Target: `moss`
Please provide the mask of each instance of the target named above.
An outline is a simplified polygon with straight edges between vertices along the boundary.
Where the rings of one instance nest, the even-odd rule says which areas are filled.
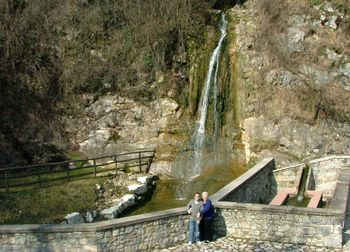
[[[321,2],[321,0],[309,0],[309,1],[312,6],[316,6],[320,4]]]
[[[238,85],[238,74],[237,65],[239,53],[236,49],[236,40],[235,27],[239,19],[234,13],[230,13],[226,16],[229,22],[228,29],[227,41],[225,45],[221,64],[222,64],[224,71],[222,71],[223,76],[221,77],[226,84],[223,88],[224,92],[223,94],[224,106],[224,113],[231,113],[231,115],[227,115],[226,118],[232,118],[231,127],[237,128],[239,125],[239,100],[237,91]]]
[[[189,47],[189,57],[191,69],[190,67],[189,72],[189,80],[190,84],[189,91],[189,104],[190,110],[192,115],[195,115],[197,110],[200,99],[202,89],[204,85],[209,63],[210,58],[213,51],[215,47],[217,39],[219,35],[217,31],[213,32],[213,27],[205,27],[200,37],[194,37],[190,38],[188,43]]]

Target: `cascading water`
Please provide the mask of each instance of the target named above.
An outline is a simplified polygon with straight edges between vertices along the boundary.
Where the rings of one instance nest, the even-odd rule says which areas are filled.
[[[207,169],[213,169],[213,167],[230,167],[232,159],[228,161],[227,155],[224,154],[216,149],[216,142],[219,136],[220,127],[218,105],[218,98],[220,90],[218,85],[219,63],[223,42],[227,34],[227,27],[228,23],[223,12],[221,19],[220,26],[220,38],[211,56],[206,77],[201,96],[200,103],[198,107],[198,119],[196,123],[196,127],[190,142],[191,150],[181,153],[172,164],[172,174],[174,175],[179,179],[179,183],[176,187],[177,199],[182,199],[186,198],[186,194],[190,191],[190,181],[201,175]],[[209,110],[213,124],[207,124]],[[207,136],[209,131],[211,134],[210,138]],[[211,152],[207,152],[209,148],[205,147],[210,147]]]
[[[221,104],[218,98],[222,92],[219,88],[229,83],[220,83],[224,85],[218,85],[220,55],[223,46],[223,42],[227,34],[227,22],[224,14],[222,14],[220,26],[221,35],[216,47],[211,56],[207,74],[198,108],[198,119],[195,130],[190,141],[191,148],[184,148],[186,151],[181,152],[172,163],[171,174],[177,179],[169,180],[160,180],[157,184],[156,190],[150,201],[133,213],[136,214],[167,209],[173,207],[185,206],[189,199],[193,199],[193,192],[199,192],[206,191],[210,194],[217,191],[225,185],[245,172],[245,165],[241,163],[231,155],[232,151],[226,141],[225,137],[221,138],[220,134],[222,110],[219,109]]]
[[[224,39],[227,34],[227,26],[228,22],[225,18],[225,14],[223,12],[222,16],[220,28],[221,34],[219,41],[211,56],[207,74],[206,81],[203,92],[201,97],[199,109],[199,119],[197,122],[197,126],[193,138],[193,148],[195,156],[194,165],[192,174],[191,179],[199,175],[201,171],[203,164],[203,151],[205,146],[206,136],[206,125],[208,109],[209,102],[210,92],[212,85],[214,89],[213,99],[214,97],[214,106],[213,110],[214,126],[213,132],[214,140],[216,140],[218,134],[219,128],[217,106],[217,98],[219,89],[217,85],[219,62],[221,49]]]

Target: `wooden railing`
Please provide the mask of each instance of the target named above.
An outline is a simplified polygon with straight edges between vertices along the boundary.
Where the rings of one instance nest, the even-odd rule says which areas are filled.
[[[127,169],[136,168],[140,172],[148,172],[154,157],[154,151],[142,150],[144,151],[138,151],[123,153],[119,154],[88,159],[73,160],[60,162],[36,165],[16,167],[0,168],[0,189],[5,189],[8,193],[11,187],[16,187],[31,186],[37,184],[41,187],[44,183],[61,180],[65,180],[69,181],[73,178],[93,174],[95,175],[102,172],[113,171],[117,172],[118,169]]]

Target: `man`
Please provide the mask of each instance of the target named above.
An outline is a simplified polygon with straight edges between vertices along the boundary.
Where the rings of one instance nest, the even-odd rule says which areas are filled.
[[[197,191],[194,195],[194,199],[189,202],[187,206],[188,210],[188,214],[190,215],[189,224],[189,240],[188,244],[190,245],[194,243],[200,243],[200,233],[199,229],[200,217],[199,212],[202,207],[203,206],[201,201],[200,200],[200,195]]]
[[[212,221],[214,217],[214,209],[212,203],[210,199],[208,199],[208,193],[203,191],[202,196],[202,200],[203,206],[201,209],[199,214],[201,218],[200,227],[201,240],[206,243],[213,240],[212,239]]]

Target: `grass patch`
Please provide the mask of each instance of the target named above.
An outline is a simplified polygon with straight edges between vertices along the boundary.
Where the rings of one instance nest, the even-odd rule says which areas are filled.
[[[9,182],[10,191],[14,192],[19,191],[31,189],[37,189],[40,187],[38,174],[34,174],[30,176],[20,177],[15,177],[19,175],[13,175],[13,178],[9,177],[8,184]],[[54,173],[49,173],[49,171],[41,171],[40,176],[41,182],[43,187],[55,186],[63,183],[63,184],[68,182],[67,171],[64,170],[60,171],[54,171]],[[88,178],[93,176],[93,167],[78,169],[69,169],[69,177],[70,175],[69,181],[74,181]],[[0,192],[5,192],[6,183],[3,177],[0,181],[0,188],[1,186]],[[96,173],[103,171],[103,167],[96,166]],[[25,185],[32,183],[36,183],[32,185]]]
[[[321,2],[321,0],[311,0],[309,1],[312,6],[316,6],[320,4]]]
[[[53,223],[58,223],[62,222],[65,216],[69,213],[77,211],[82,212],[94,209],[97,198],[95,191],[95,183],[101,183],[105,178],[95,178],[91,176],[83,179],[50,187],[30,190],[25,190],[9,193],[0,193],[0,199],[1,203],[0,208],[0,224],[21,224],[38,223],[42,224]]]

